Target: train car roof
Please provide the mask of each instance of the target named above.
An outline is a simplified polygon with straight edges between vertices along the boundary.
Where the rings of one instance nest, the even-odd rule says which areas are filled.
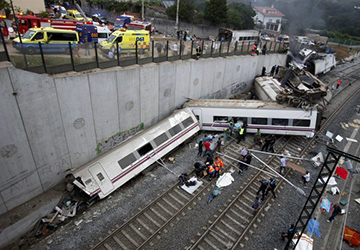
[[[229,108],[244,108],[267,109],[295,109],[300,110],[300,108],[290,107],[285,105],[279,104],[278,103],[273,101],[251,100],[228,99],[193,99],[195,100],[190,100],[183,105],[184,109],[186,107],[196,107]]]

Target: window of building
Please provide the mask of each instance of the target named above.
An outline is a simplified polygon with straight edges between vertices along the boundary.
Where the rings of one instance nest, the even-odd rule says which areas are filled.
[[[272,125],[279,126],[288,126],[289,122],[289,120],[287,119],[283,119],[273,118],[272,121]]]
[[[118,162],[119,166],[123,169],[130,165],[137,160],[134,154],[132,153],[130,153],[130,154],[126,156],[120,160]]]
[[[139,149],[137,150],[140,155],[140,156],[144,156],[145,155],[152,150],[153,150],[153,148],[151,144],[149,143],[146,144]]]
[[[268,119],[266,118],[252,118],[251,124],[266,125],[268,124]]]
[[[293,126],[300,127],[310,127],[311,120],[310,122],[310,120],[298,119],[294,119],[293,122]]]

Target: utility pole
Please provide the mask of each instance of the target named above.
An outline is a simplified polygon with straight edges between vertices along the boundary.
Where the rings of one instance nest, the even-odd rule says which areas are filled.
[[[21,36],[18,24],[19,19],[16,16],[16,15],[13,4],[12,0],[10,0],[11,7],[13,14],[16,27],[16,28],[18,32],[19,39],[21,50],[23,54],[24,58],[24,61],[27,68],[28,66],[28,64],[24,49],[23,50],[23,45]]]
[[[142,0],[142,20],[143,22],[145,18],[144,13],[144,0]]]
[[[179,29],[179,16],[178,18],[179,14],[179,6],[180,0],[177,0],[177,6],[176,17],[176,21],[175,28],[177,32]]]

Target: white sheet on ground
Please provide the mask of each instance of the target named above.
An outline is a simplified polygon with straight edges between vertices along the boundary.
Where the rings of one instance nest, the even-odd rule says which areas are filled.
[[[298,244],[295,249],[296,250],[312,250],[313,248],[313,239],[306,235],[307,234],[302,234],[301,238]],[[293,242],[296,243],[297,239],[293,239]]]
[[[223,187],[228,186],[234,181],[234,178],[232,177],[230,172],[227,172],[225,173],[219,177],[219,178],[216,183],[216,186],[219,188]]]
[[[334,177],[331,177],[328,183],[328,185],[333,185],[331,186],[336,185],[337,185],[337,183]],[[324,177],[326,178],[323,178],[325,182],[327,181],[328,177]],[[319,182],[322,183],[320,179],[319,178]]]
[[[189,182],[192,181],[196,181],[196,185],[187,187],[185,184],[181,186],[181,188],[190,194],[191,194],[203,184],[203,182],[198,180],[196,177],[191,177],[193,178],[190,178]]]
[[[324,162],[324,158],[322,152],[320,152],[315,156],[310,159],[313,161],[314,165],[318,167]]]

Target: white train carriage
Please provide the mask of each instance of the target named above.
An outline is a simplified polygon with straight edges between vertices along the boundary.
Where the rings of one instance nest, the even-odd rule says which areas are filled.
[[[73,184],[78,187],[91,197],[97,196],[101,199],[107,196],[128,181],[185,141],[199,131],[199,124],[191,110],[187,108],[179,111],[175,111],[172,115],[153,126],[140,132],[127,140],[112,150],[100,156],[88,163],[71,172],[74,178]]]
[[[304,110],[299,108],[289,107],[268,101],[250,100],[200,99],[195,100],[191,100],[184,104],[184,107],[189,107],[196,116],[200,123],[200,127],[202,130],[213,131],[222,131],[226,128],[228,128],[230,120],[244,122],[246,121],[248,125],[247,132],[255,133],[259,128],[263,134],[297,135],[311,137],[313,136],[317,127],[317,121],[318,113],[316,109]]]

